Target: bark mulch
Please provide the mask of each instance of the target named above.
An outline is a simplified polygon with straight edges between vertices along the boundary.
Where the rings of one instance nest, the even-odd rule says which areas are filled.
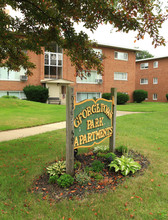
[[[109,171],[108,167],[109,163],[105,158],[98,157],[97,158],[96,153],[90,152],[85,154],[77,155],[75,160],[81,162],[81,170],[84,170],[86,166],[91,167],[92,162],[95,160],[100,160],[103,164],[104,162],[104,169],[100,173],[103,177],[103,179],[98,181],[92,178],[91,181],[87,185],[81,186],[76,182],[74,182],[72,186],[68,188],[61,188],[56,184],[50,184],[48,183],[49,179],[49,175],[46,172],[39,177],[33,184],[33,189],[32,187],[31,192],[37,193],[41,194],[42,198],[42,199],[52,201],[59,201],[66,198],[66,199],[71,200],[75,195],[75,199],[81,200],[80,199],[87,194],[98,193],[104,192],[108,189],[115,190],[117,186],[123,183],[126,179],[127,178],[133,178],[137,176],[138,175],[143,175],[144,170],[148,167],[149,163],[148,159],[142,155],[138,153],[133,151],[129,151],[129,153],[133,158],[135,161],[141,164],[141,170],[137,172],[133,175],[134,174],[129,174],[129,175],[125,177],[119,172]],[[120,155],[115,152],[117,156],[122,156]],[[75,172],[79,172],[76,169]]]

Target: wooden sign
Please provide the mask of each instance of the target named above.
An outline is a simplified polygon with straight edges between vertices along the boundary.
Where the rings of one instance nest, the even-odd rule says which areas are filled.
[[[79,103],[75,103],[74,110],[74,149],[93,146],[95,144],[99,144],[105,139],[111,136],[112,136],[113,131],[112,120],[113,116],[112,105],[112,100],[108,100],[100,98],[101,99],[93,100],[94,99],[85,100]]]
[[[95,144],[99,144],[104,140],[109,137],[109,149],[111,152],[114,151],[115,145],[115,138],[116,116],[116,108],[117,92],[115,88],[111,89],[111,100],[100,99],[94,100],[93,99],[82,101],[84,102],[76,103],[74,101],[74,91],[73,87],[67,86],[66,97],[66,173],[74,176],[74,149],[85,147],[90,147]]]

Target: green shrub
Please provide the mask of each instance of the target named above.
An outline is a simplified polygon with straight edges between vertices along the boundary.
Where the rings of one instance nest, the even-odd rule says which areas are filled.
[[[148,92],[143,90],[136,90],[133,92],[133,96],[134,102],[140,103],[145,100],[148,96]]]
[[[39,86],[30,85],[25,87],[24,88],[23,90],[27,98],[27,100],[32,101],[44,103],[46,103],[47,100],[49,96],[48,95],[49,91],[48,93],[48,88],[43,88],[45,87]]]
[[[116,172],[120,170],[122,174],[126,176],[127,175],[131,172],[134,173],[138,170],[142,169],[141,168],[141,165],[133,160],[132,158],[128,158],[122,155],[122,157],[121,158],[117,157],[116,157],[114,161],[113,161],[109,164],[110,170],[113,168],[115,169],[115,173]]]
[[[97,155],[97,157],[103,157],[107,159],[110,157],[113,159],[111,160],[114,160],[116,156],[115,153],[110,152],[108,153],[104,153],[98,152]]]
[[[128,152],[128,150],[127,146],[122,145],[120,146],[115,148],[116,151],[123,154]]]
[[[102,96],[102,98],[109,100],[111,100],[111,93],[103,93]]]
[[[116,157],[115,153],[110,152],[104,155],[106,156],[103,156],[107,159],[111,157],[113,161]]]
[[[168,100],[168,94],[166,94],[167,102]]]
[[[101,161],[97,160],[96,160],[90,165],[92,166],[92,170],[95,172],[99,172],[103,170],[104,166],[103,162],[102,164]]]
[[[58,175],[53,175],[55,176],[50,176],[49,179],[48,183],[49,181],[49,184],[55,184],[57,181],[59,177]]]
[[[89,174],[91,178],[93,178],[97,181],[98,181],[104,178],[101,174],[93,172],[90,172]]]
[[[125,104],[129,99],[129,95],[124,93],[118,92],[117,93],[117,104],[120,105],[121,104]]]
[[[108,152],[109,150],[109,146],[104,145],[106,146],[102,145],[101,145],[99,146],[94,147],[93,151],[94,153],[103,152],[101,153],[105,152]]]
[[[77,181],[79,185],[86,185],[89,181],[90,183],[90,178],[86,172],[79,172],[81,173],[77,173],[75,176],[76,180]]]
[[[105,157],[106,153],[104,153],[98,152],[96,156],[99,157]]]
[[[81,162],[80,161],[76,161],[74,164],[74,169],[77,169],[81,167]]]
[[[57,183],[60,187],[65,188],[65,187],[69,187],[73,184],[74,180],[74,179],[71,175],[67,174],[63,174],[63,176],[62,174],[58,180],[57,178]]]
[[[12,99],[20,99],[18,97],[14,96],[4,95],[6,96],[2,96],[1,98]]]
[[[59,175],[61,175],[65,173],[66,169],[66,162],[64,161],[59,161],[51,165],[46,168],[47,170],[47,174],[48,172],[50,176]]]

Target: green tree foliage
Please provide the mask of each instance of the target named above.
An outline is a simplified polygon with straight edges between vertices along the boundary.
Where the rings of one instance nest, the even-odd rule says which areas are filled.
[[[153,39],[153,44],[156,46],[164,43],[163,37],[159,36],[159,29],[166,18],[161,11],[159,0],[86,0],[6,0],[1,0],[0,3],[0,57],[0,66],[5,66],[12,70],[20,70],[21,65],[25,69],[27,69],[27,74],[32,74],[32,69],[36,66],[31,62],[30,62],[27,55],[24,51],[27,50],[33,51],[37,54],[43,53],[42,47],[54,40],[58,45],[64,49],[66,53],[70,58],[71,62],[75,66],[77,75],[80,75],[81,70],[97,69],[99,73],[103,71],[103,66],[101,60],[91,48],[96,47],[95,43],[90,41],[87,34],[82,31],[78,33],[75,31],[74,24],[76,23],[83,22],[84,27],[92,31],[96,30],[99,24],[105,24],[109,23],[119,31],[127,32],[131,30],[138,32],[137,39],[142,39],[147,32]],[[12,17],[6,13],[4,9],[7,5],[11,6],[14,10],[20,10],[23,16],[21,17]]]
[[[147,51],[139,51],[141,52],[137,52],[136,55],[136,60],[149,58],[155,57]]]

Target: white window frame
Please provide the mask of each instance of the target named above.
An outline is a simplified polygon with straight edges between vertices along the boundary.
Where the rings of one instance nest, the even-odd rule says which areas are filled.
[[[88,96],[89,94],[93,94],[97,95],[94,97],[98,98],[96,99],[101,98],[101,93],[99,92],[77,92],[76,95],[76,102],[80,102],[78,99],[78,94],[82,94],[80,93],[85,94],[87,94],[87,98],[88,100]],[[99,95],[99,97],[97,97],[98,93]],[[86,100],[85,98],[84,100]],[[82,99],[81,101],[83,101]]]
[[[155,77],[153,79],[153,84],[158,84],[158,79],[159,78]]]
[[[97,71],[95,70],[91,70],[90,74],[94,74],[92,73],[94,72],[96,76],[94,81],[91,82],[83,81],[82,80],[87,80],[88,75],[87,77],[87,72],[85,73],[83,70],[84,77],[86,74],[86,79],[85,78],[81,79],[78,75],[76,78],[76,83],[81,84],[99,84],[97,80],[98,79],[102,79],[102,75],[97,73]]]
[[[155,94],[157,93],[153,94],[153,100],[155,100],[156,102],[157,98],[157,94]]]
[[[141,63],[140,65],[140,69],[143,70],[144,69],[148,69],[149,67],[149,63]]]
[[[148,79],[146,78],[141,78],[140,80],[140,84],[143,85],[147,85],[148,83]],[[143,81],[144,81],[144,82],[143,83]]]
[[[158,61],[154,61],[153,64],[153,68],[158,68]]]
[[[20,78],[21,75],[25,75],[25,71],[26,72],[22,67],[21,70],[17,72],[18,71],[15,71],[11,70],[11,71],[4,67],[0,67],[0,81],[21,81]],[[7,77],[3,78],[1,78],[1,71],[6,71],[7,75]],[[15,80],[13,77],[16,73],[18,76],[17,80],[16,78]]]
[[[119,81],[117,80],[121,81],[119,80],[123,81],[127,81],[128,79],[128,74],[124,72],[114,72],[114,80],[115,80]],[[119,75],[123,76],[120,78]],[[118,74],[118,78],[117,76]]]
[[[59,78],[59,73],[58,68],[61,68],[61,79],[63,76],[63,54],[62,52],[58,52],[59,50],[59,48],[57,44],[56,46],[56,51],[52,51],[52,52],[47,50],[45,51],[44,56],[44,68],[47,67],[48,67],[48,69],[49,73],[47,74],[46,74],[45,69],[44,71],[44,75],[46,78],[46,75],[48,75],[49,77],[50,78],[52,74],[50,72],[50,67],[55,67],[56,69],[56,73],[54,75],[56,79]],[[55,56],[55,59],[54,59],[56,62],[52,64],[51,56]],[[45,59],[45,55],[48,55],[48,59]],[[48,63],[46,63],[46,60],[48,60]],[[59,61],[61,61],[61,64],[59,64]]]
[[[116,60],[123,60],[123,61],[128,61],[128,53],[125,52],[119,52],[119,51],[116,51],[114,52],[114,59],[116,59]],[[122,55],[121,57],[120,55]],[[122,56],[123,56],[123,57]]]
[[[20,99],[26,99],[26,96],[23,91],[0,91],[0,95],[0,97],[5,96],[15,96],[19,98]],[[3,92],[5,94],[1,95]],[[15,94],[10,94],[10,93],[14,93]]]

